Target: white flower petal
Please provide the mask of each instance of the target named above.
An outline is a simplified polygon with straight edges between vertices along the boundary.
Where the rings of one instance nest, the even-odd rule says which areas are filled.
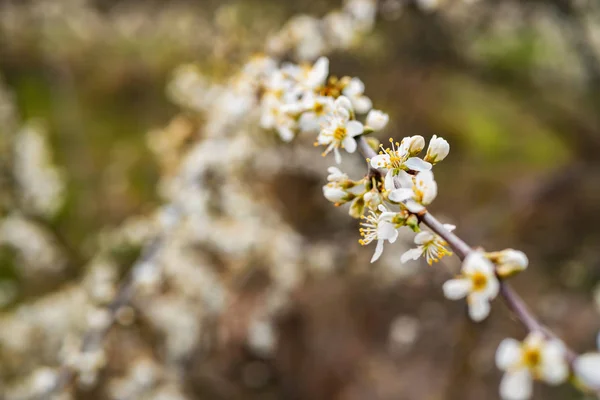
[[[600,353],[587,353],[578,357],[573,364],[573,368],[576,375],[585,385],[594,390],[600,390]]]
[[[353,137],[361,134],[364,130],[363,124],[361,122],[354,120],[347,122],[346,128],[347,130],[347,135]]]
[[[489,315],[491,307],[487,297],[479,295],[473,293],[468,296],[469,315],[472,320],[476,322],[479,322],[485,319]]]
[[[290,142],[292,141],[294,137],[294,133],[293,132],[290,128],[284,127],[278,127],[277,130],[281,139],[285,142]]]
[[[477,271],[481,271],[488,275],[494,272],[494,268],[492,263],[487,259],[485,257],[482,252],[478,251],[473,251],[467,255],[462,264],[462,269],[463,273],[470,275]]]
[[[317,132],[320,126],[318,118],[314,112],[305,112],[300,116],[299,123],[300,130],[303,132]]]
[[[540,349],[544,346],[546,339],[543,333],[539,331],[534,331],[529,334],[525,339],[523,343],[523,345],[527,348],[535,348]]]
[[[395,190],[396,188],[392,172],[391,170],[387,172],[387,173],[384,180],[384,189],[388,191]]]
[[[543,378],[547,383],[555,385],[563,382],[568,378],[569,372],[568,365],[566,361],[565,354],[566,349],[564,344],[558,340],[552,340],[547,342],[546,342],[542,349],[542,365],[541,372]]]
[[[390,192],[388,196],[388,198],[392,201],[399,203],[407,200],[413,197],[414,197],[414,193],[411,189],[404,188],[400,189],[396,189]]]
[[[344,96],[340,96],[335,100],[334,105],[336,109],[343,109],[347,111],[352,111],[353,109],[352,103],[348,97]]]
[[[455,230],[456,228],[456,226],[451,224],[443,224],[444,228],[447,230],[451,232]]]
[[[342,142],[342,144],[345,150],[349,153],[353,153],[356,151],[357,145],[356,140],[352,137],[346,137]]]
[[[394,234],[388,239],[389,243],[394,243],[397,239],[399,235],[398,231],[396,228],[394,231]]]
[[[506,370],[520,361],[521,355],[521,343],[516,340],[511,338],[507,338],[502,341],[499,346],[496,352],[495,361],[498,368],[502,370]]]
[[[526,400],[530,398],[532,394],[532,388],[533,384],[531,376],[528,369],[524,368],[505,373],[500,384],[500,394],[503,400]]]
[[[372,263],[378,260],[382,254],[383,253],[384,241],[385,240],[378,240],[377,243],[375,252],[372,257],[370,262]]]
[[[315,63],[308,77],[307,82],[308,86],[312,87],[316,87],[323,84],[328,76],[329,70],[329,60],[325,57],[320,57]]]
[[[422,203],[426,205],[431,203],[437,195],[437,184],[433,178],[433,173],[430,171],[422,171],[417,175],[416,180],[416,186],[423,192],[422,199]]]
[[[443,285],[443,291],[445,297],[451,300],[457,300],[463,298],[468,295],[468,294],[472,288],[472,283],[469,279],[454,279],[446,281]]]
[[[379,220],[382,221],[384,221],[391,222],[394,217],[395,217],[397,213],[395,212],[389,211],[383,207],[381,204],[380,207],[378,207],[382,212],[383,213],[379,216]]]
[[[348,84],[344,89],[344,91],[346,91],[351,95],[355,95],[364,93],[365,86],[361,79],[356,77],[352,78]]]
[[[514,268],[518,270],[523,270],[527,268],[528,264],[528,259],[526,255],[521,251],[510,249],[508,249],[501,252],[500,260],[500,264],[507,264]]]
[[[569,375],[569,370],[568,365],[564,359],[559,361],[553,362],[545,362],[542,366],[541,372],[543,380],[549,384],[553,385],[557,385],[565,382]]]
[[[390,156],[387,154],[380,154],[370,159],[372,160],[370,162],[370,163],[373,168],[384,168],[390,161]],[[392,172],[387,172],[390,173]]]
[[[423,250],[424,250],[421,246],[416,248],[409,249],[409,250],[402,254],[401,259],[400,258],[401,263],[405,263],[409,261],[410,260],[416,260],[420,258],[423,254]]]
[[[372,102],[368,97],[364,96],[360,96],[358,97],[354,97],[353,100],[353,104],[355,109],[358,114],[363,114],[368,112],[372,107]]]
[[[485,288],[479,294],[491,300],[492,299],[496,298],[499,292],[500,286],[500,284],[498,280],[495,275],[496,274],[491,274],[487,275],[487,284]]]
[[[347,195],[345,191],[337,187],[332,187],[325,185],[327,186],[323,186],[323,193],[325,198],[331,202],[335,203],[339,202]]]
[[[427,171],[431,170],[432,166],[430,163],[425,161],[420,158],[416,157],[412,157],[407,159],[404,163],[405,166],[411,170],[418,171]]]
[[[425,207],[419,203],[411,199],[409,199],[404,203],[406,208],[412,213],[419,213],[425,210]]]
[[[392,224],[388,222],[382,221],[378,223],[377,232],[377,237],[378,239],[389,240],[390,238],[394,238],[394,240],[397,235],[397,232],[393,224]]]
[[[426,231],[421,231],[416,235],[414,239],[414,243],[418,245],[422,245],[426,243],[428,243],[434,240],[435,236],[432,232]]]
[[[396,176],[394,178],[396,182],[400,184],[400,187],[405,188],[413,188],[413,180],[412,175],[408,174],[406,171],[400,170]]]

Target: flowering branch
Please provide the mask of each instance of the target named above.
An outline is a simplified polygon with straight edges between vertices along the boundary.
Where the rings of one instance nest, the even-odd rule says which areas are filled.
[[[443,138],[433,137],[424,158],[417,157],[425,147],[425,139],[420,136],[405,137],[399,144],[391,141],[391,149],[382,147],[378,154],[363,135],[385,128],[389,117],[385,113],[371,108],[371,102],[364,97],[364,85],[356,78],[328,78],[328,59],[320,58],[312,67],[305,66],[301,73],[290,73],[287,66],[273,72],[278,78],[275,86],[271,87],[273,79],[267,80],[263,105],[267,105],[269,114],[279,116],[270,127],[276,129],[284,140],[290,140],[299,133],[318,131],[316,144],[326,146],[323,156],[333,152],[336,163],[340,165],[342,149],[349,153],[359,152],[369,163],[369,171],[363,179],[354,182],[337,167],[329,167],[328,184],[323,187],[323,195],[337,206],[351,202],[349,213],[353,218],[361,218],[361,245],[377,243],[371,262],[375,261],[381,256],[385,242],[394,243],[398,237],[398,230],[405,225],[418,233],[414,239],[417,247],[406,252],[399,260],[403,262],[424,256],[430,264],[451,253],[446,246],[454,250],[463,262],[460,276],[446,282],[443,287],[445,297],[454,300],[466,298],[470,317],[475,321],[481,321],[489,315],[492,300],[499,295],[503,297],[508,307],[527,328],[529,334],[522,344],[513,339],[504,339],[496,354],[496,365],[506,373],[499,388],[503,399],[526,399],[531,396],[533,378],[555,385],[565,382],[571,374],[588,388],[598,386],[598,367],[600,363],[600,354],[591,354],[580,357],[571,350],[533,315],[524,302],[505,280],[526,268],[529,261],[524,253],[511,249],[495,252],[485,252],[481,249],[474,249],[452,232],[455,227],[438,221],[426,208],[437,197],[437,185],[430,169],[448,155],[450,145]],[[368,114],[364,122],[359,121],[357,114]],[[427,227],[430,231],[421,231],[420,224]]]
[[[505,299],[508,306],[517,316],[529,331],[546,331],[533,315],[523,301],[507,282],[500,282],[500,292]],[[425,212],[420,217],[420,221],[445,240],[456,253],[459,258],[463,260],[472,252],[472,248],[458,236],[444,227],[442,223],[429,212]],[[377,154],[368,144],[364,136],[360,136],[357,140],[358,144],[358,148],[362,156],[368,159],[374,158]],[[370,166],[371,170],[378,170]]]
[[[506,372],[500,386],[501,397],[508,400],[525,400],[531,396],[533,379],[542,380],[552,385],[564,383],[571,375],[587,389],[600,389],[600,353],[594,353],[578,356],[538,321],[505,279],[524,270],[528,264],[526,254],[512,249],[490,252],[471,247],[451,231],[456,227],[439,222],[427,209],[437,195],[437,188],[432,169],[448,155],[450,147],[447,141],[434,135],[424,157],[418,157],[425,147],[425,139],[417,134],[376,152],[364,135],[385,129],[389,118],[384,112],[372,108],[372,102],[365,94],[364,83],[357,77],[329,77],[329,60],[322,56],[313,65],[288,63],[279,64],[277,60],[264,54],[250,60],[215,99],[208,95],[198,103],[198,93],[212,93],[203,88],[199,77],[190,69],[181,70],[171,89],[180,102],[189,106],[201,103],[204,111],[219,111],[223,124],[214,123],[209,133],[216,136],[242,116],[259,114],[258,124],[263,128],[277,133],[282,140],[288,142],[307,134],[316,134],[315,146],[324,146],[323,156],[332,155],[336,163],[340,165],[344,153],[359,153],[368,161],[368,173],[356,182],[337,167],[331,166],[322,194],[337,206],[350,203],[349,216],[361,219],[361,245],[368,245],[375,241],[376,247],[371,262],[375,262],[382,254],[385,242],[395,243],[400,228],[407,227],[417,233],[414,240],[417,247],[403,254],[400,261],[404,262],[424,257],[430,265],[451,253],[451,248],[463,262],[459,276],[446,282],[443,287],[444,295],[451,300],[466,299],[471,319],[481,321],[489,315],[492,301],[499,295],[503,297],[508,307],[530,332],[522,343],[510,338],[501,342],[496,354],[496,366]],[[346,48],[346,42],[341,41],[337,31],[332,31],[324,46],[315,46],[323,26],[340,28],[339,17],[344,20],[349,30],[344,32],[341,38],[351,38],[372,26],[375,10],[373,0],[349,0],[342,14],[324,21],[299,20],[268,42],[271,55],[283,55],[291,50],[303,59],[314,59],[326,49]],[[124,284],[109,312],[107,325],[84,339],[83,350],[100,341],[114,320],[117,309],[131,299],[133,288],[133,279]],[[65,372],[58,384],[65,385],[74,378],[77,367]],[[304,36],[290,35],[288,31],[304,32]],[[197,84],[194,91],[189,88],[190,82]]]

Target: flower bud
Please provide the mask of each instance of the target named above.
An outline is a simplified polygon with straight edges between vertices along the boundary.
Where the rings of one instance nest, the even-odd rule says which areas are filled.
[[[419,227],[419,221],[418,217],[414,214],[411,214],[406,220],[406,226],[410,227],[414,232],[419,232],[420,228]]]
[[[389,120],[389,115],[381,111],[373,109],[368,113],[366,121],[366,125],[371,128],[375,131],[382,130],[388,124]]]
[[[372,190],[364,194],[364,199],[365,203],[369,208],[376,209],[383,201],[382,195],[376,190]]]
[[[347,174],[343,173],[340,169],[334,166],[327,168],[327,170],[329,174],[326,179],[330,182],[340,182],[348,179],[348,178]]]
[[[347,110],[351,113],[353,112],[353,107],[351,102],[349,98],[345,96],[341,96],[337,98],[335,102],[335,106],[343,108]]]
[[[487,257],[497,265],[497,273],[502,277],[508,277],[513,275],[526,269],[528,265],[528,258],[523,252],[511,249],[507,249],[502,251],[493,253],[488,253]]]
[[[347,192],[336,186],[325,185],[323,188],[323,193],[325,198],[331,202],[335,203],[339,203],[347,201]]]
[[[421,152],[425,146],[425,141],[423,137],[419,135],[408,137],[403,138],[401,144],[401,151],[406,153],[411,156],[413,156]]]
[[[360,197],[356,197],[352,203],[349,210],[349,215],[353,218],[357,219],[361,217],[363,215],[365,206],[365,202],[363,197],[362,196]]]
[[[446,158],[449,152],[450,147],[448,142],[444,139],[435,135],[434,135],[430,141],[425,160],[433,164],[441,161]]]

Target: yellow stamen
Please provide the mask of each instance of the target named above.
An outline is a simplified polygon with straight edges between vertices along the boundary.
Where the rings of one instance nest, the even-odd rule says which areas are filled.
[[[480,291],[486,288],[488,280],[487,276],[484,274],[480,272],[476,272],[472,275],[471,279],[473,284],[473,290],[476,291]]]

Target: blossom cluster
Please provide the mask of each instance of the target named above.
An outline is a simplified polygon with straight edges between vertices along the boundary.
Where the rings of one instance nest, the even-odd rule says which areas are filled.
[[[268,38],[266,46],[269,53],[279,57],[290,52],[298,59],[303,61],[312,60],[323,54],[336,49],[345,50],[353,46],[362,34],[372,29],[377,11],[377,0],[347,0],[342,8],[329,12],[322,19],[307,15],[298,15],[289,20],[281,30]]]
[[[377,243],[371,262],[378,260],[382,254],[385,242],[394,243],[398,238],[400,229],[405,226],[416,232],[415,240],[416,247],[404,253],[399,261],[404,262],[424,257],[430,265],[445,256],[452,254],[441,232],[421,230],[422,217],[438,194],[432,168],[448,156],[450,145],[441,137],[433,136],[423,157],[419,157],[425,148],[426,143],[422,135],[408,136],[396,143],[390,138],[391,145],[387,148],[381,145],[379,153],[366,160],[369,165],[369,173],[357,182],[337,167],[330,167],[322,194],[337,206],[350,202],[349,215],[361,219],[360,244]],[[279,69],[274,69],[263,90],[261,126],[276,130],[284,141],[290,141],[299,134],[317,133],[316,145],[325,146],[324,157],[333,152],[336,163],[341,164],[341,149],[353,154],[357,149],[360,136],[384,129],[390,117],[382,111],[372,108],[372,103],[364,94],[364,86],[358,78],[328,78],[328,60],[322,56],[313,66],[301,66],[286,64]],[[506,373],[500,386],[500,394],[504,400],[525,400],[531,396],[533,379],[541,380],[553,385],[565,382],[570,374],[567,349],[562,342],[534,329],[522,344],[512,339],[505,339],[497,350],[496,365]],[[490,314],[491,302],[499,295],[502,281],[528,268],[528,258],[523,252],[511,249],[493,252],[477,249],[469,252],[464,259],[459,276],[446,282],[443,286],[444,295],[451,300],[466,299],[470,317],[475,321],[482,321]],[[584,386],[596,388],[600,378],[600,355],[592,353],[576,358],[572,369]],[[455,229],[455,225],[445,224],[442,229],[448,234]],[[370,147],[372,142],[364,140],[364,144]],[[360,116],[366,114],[362,122]]]

